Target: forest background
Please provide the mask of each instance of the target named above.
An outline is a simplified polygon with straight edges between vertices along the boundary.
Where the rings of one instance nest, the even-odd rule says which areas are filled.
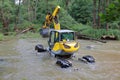
[[[86,35],[92,36],[92,37],[100,39],[102,36],[106,35],[115,36],[119,41],[120,39],[120,0],[0,0],[0,40],[3,40],[4,36],[7,35],[15,35],[20,32],[24,30],[29,28],[33,28],[35,32],[39,32],[39,29],[44,25],[45,17],[48,12],[52,12],[57,5],[58,5],[62,8],[60,8],[59,16],[58,14],[60,24],[62,29],[71,29]],[[53,23],[51,26],[52,29],[53,25]]]

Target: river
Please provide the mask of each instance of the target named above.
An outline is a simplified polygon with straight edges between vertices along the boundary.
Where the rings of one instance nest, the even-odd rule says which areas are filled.
[[[14,39],[2,42],[1,40],[0,45],[0,80],[119,80],[120,78],[120,41],[107,41],[107,43],[103,43],[95,41],[82,40],[78,40],[81,46],[78,52],[76,54],[75,52],[75,57],[71,60],[73,65],[73,67],[70,67],[65,69],[61,68],[55,64],[56,62],[56,58],[50,56],[47,52],[43,53],[40,53],[36,55],[36,51],[34,49],[35,45],[38,44],[43,44],[46,48],[47,46],[47,39],[39,38],[30,38],[22,39],[16,38],[18,39]],[[90,55],[94,57],[96,61],[94,64],[86,64],[77,60],[81,57],[85,55]]]

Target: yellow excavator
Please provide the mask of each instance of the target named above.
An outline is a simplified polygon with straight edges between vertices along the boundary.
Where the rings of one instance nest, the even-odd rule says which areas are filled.
[[[63,57],[65,56],[70,57],[77,51],[78,51],[78,50],[80,46],[76,39],[75,32],[71,30],[68,30],[60,29],[60,23],[58,21],[57,15],[60,9],[60,6],[57,6],[51,15],[49,12],[46,16],[46,19],[44,25],[41,30],[41,35],[44,36],[48,35],[49,33],[48,47],[49,45],[48,51],[53,55]],[[49,31],[49,26],[52,22],[54,25],[54,29],[50,31],[50,34]]]
[[[49,33],[48,46],[48,48],[46,49],[42,46],[44,45],[39,44],[35,46],[35,50],[37,50],[39,52],[48,51],[50,54],[60,58],[56,63],[57,64],[61,65],[59,66],[66,68],[64,67],[68,67],[72,65],[71,64],[68,60],[61,60],[65,57],[66,59],[66,57],[68,58],[72,57],[72,55],[76,52],[77,52],[80,47],[79,43],[77,42],[75,32],[71,30],[60,29],[60,23],[58,22],[58,18],[57,16],[60,9],[60,6],[57,6],[51,15],[51,13],[49,13],[46,15],[46,19],[44,24],[41,30],[40,29],[40,33],[43,37],[48,36]],[[49,27],[52,22],[54,25],[54,29],[50,30]]]

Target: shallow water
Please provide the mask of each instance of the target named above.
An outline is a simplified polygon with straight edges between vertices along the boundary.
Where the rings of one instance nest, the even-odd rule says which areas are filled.
[[[34,39],[29,38],[27,39],[17,39],[4,42],[0,42],[0,80],[119,80],[120,78],[120,41],[109,41],[106,43],[102,43],[94,41],[80,40],[79,40],[81,47],[78,52],[79,53],[75,53],[75,55],[76,57],[71,60],[73,65],[74,66],[66,69],[63,69],[56,65],[56,58],[52,57],[47,53],[39,53],[36,57],[36,52],[34,49],[35,45],[38,44],[44,44],[45,47],[47,47],[47,39],[40,38]],[[77,60],[78,58],[83,56],[85,55],[89,55],[94,56],[95,60],[96,60],[95,64],[86,64],[81,62]]]

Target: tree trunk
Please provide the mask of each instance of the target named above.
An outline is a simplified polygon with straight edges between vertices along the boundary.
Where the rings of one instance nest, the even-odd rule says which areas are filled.
[[[31,15],[30,8],[30,0],[28,0],[27,5],[27,9],[28,17],[28,21],[31,21],[31,18],[30,13]]]
[[[106,24],[106,30],[110,29],[109,28],[109,24],[107,22]],[[106,6],[107,8],[109,4],[109,0],[106,0]],[[106,14],[107,14],[107,13],[106,12]]]
[[[32,21],[36,20],[37,13],[36,15],[37,8],[38,0],[35,0],[33,3],[35,4],[31,5],[32,11]]]
[[[68,10],[68,7],[70,0],[65,0],[65,9]]]
[[[37,17],[36,13],[37,9],[38,0],[36,0],[35,4],[34,13],[34,20],[36,20],[36,15]]]
[[[4,9],[3,11],[4,0],[2,0],[1,4],[2,6],[0,10],[0,14],[3,27],[2,29],[4,30],[2,30],[5,35],[8,31],[9,21],[9,19],[4,16]]]
[[[98,3],[98,28],[102,27],[101,26],[100,19],[99,13],[100,15],[101,9],[101,0],[99,0]]]
[[[96,0],[93,0],[93,27],[96,28]]]
[[[7,34],[6,33],[8,32],[9,20],[5,19],[2,19],[3,27],[3,33]]]
[[[14,29],[16,32],[19,22],[20,24],[20,18],[19,20],[20,16],[20,7],[21,3],[20,5],[21,0],[19,0],[19,5],[17,6],[16,15],[15,22]]]

